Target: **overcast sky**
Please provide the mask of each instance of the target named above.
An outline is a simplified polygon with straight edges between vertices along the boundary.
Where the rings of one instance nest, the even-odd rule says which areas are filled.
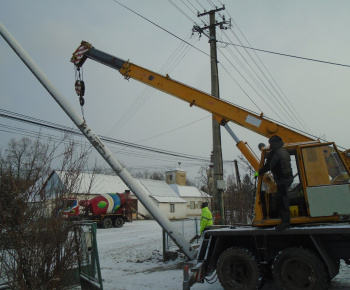
[[[349,1],[271,1],[217,1],[160,0],[76,1],[13,0],[1,1],[0,20],[55,85],[80,113],[81,109],[74,90],[75,74],[73,65],[69,59],[82,40],[88,41],[96,48],[154,71],[169,74],[172,78],[204,91],[210,93],[210,71],[209,44],[206,36],[191,35],[194,23],[202,26],[208,23],[208,16],[198,18],[197,13],[213,9],[212,3],[220,8],[224,3],[227,9],[216,16],[220,22],[224,14],[227,21],[232,17],[232,27],[227,30],[217,30],[218,40],[226,43],[241,44],[264,50],[336,63],[350,65]],[[220,97],[248,109],[325,139],[344,147],[349,148],[348,126],[349,116],[350,68],[249,50],[218,43]],[[101,135],[154,148],[208,159],[212,150],[211,117],[209,113],[197,108],[191,108],[184,102],[132,80],[127,81],[116,71],[88,59],[83,68],[83,77],[86,87],[84,115],[89,126],[97,133]],[[4,40],[0,37],[0,109],[71,127],[75,126],[26,67]],[[199,167],[209,163],[176,157],[171,157],[113,145],[112,150],[123,164],[133,170],[146,168],[150,170],[174,168],[180,165],[193,180]],[[19,139],[23,134],[38,132],[40,128],[0,118],[0,145],[4,148],[11,138]],[[233,172],[232,162],[240,153],[226,131],[222,129],[222,144],[226,175]],[[257,154],[257,143],[268,142],[266,138],[232,124],[230,126],[240,139],[247,141]],[[41,129],[48,134],[59,134]],[[26,129],[21,132],[13,127]],[[128,6],[129,10],[118,3]]]

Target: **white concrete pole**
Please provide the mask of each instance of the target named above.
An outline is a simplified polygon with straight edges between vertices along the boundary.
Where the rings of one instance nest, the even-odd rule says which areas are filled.
[[[159,224],[167,233],[184,254],[190,259],[194,259],[195,254],[190,244],[175,228],[163,213],[159,209],[151,199],[147,193],[121,164],[112,153],[110,150],[88,126],[82,117],[77,113],[64,96],[45,75],[38,66],[25,51],[0,21],[0,33],[5,40],[49,93],[75,124],[111,167],[120,177],[133,193],[137,196],[140,201]]]

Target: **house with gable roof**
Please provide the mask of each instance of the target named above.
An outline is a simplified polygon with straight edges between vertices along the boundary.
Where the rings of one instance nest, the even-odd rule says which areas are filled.
[[[165,181],[158,180],[142,179],[138,179],[138,182],[150,193],[150,197],[164,214],[170,219],[182,219],[186,218],[186,209],[187,201],[178,196],[172,189]],[[147,216],[150,215],[141,203],[139,203],[139,212],[147,212],[145,215]]]
[[[181,198],[187,202],[186,207],[186,216],[200,216],[201,214],[201,208],[202,202],[206,201],[207,202],[211,202],[211,196],[204,192],[193,186],[186,186],[175,184],[169,184],[169,185],[176,194]]]
[[[201,216],[201,208],[202,202],[206,201],[207,202],[211,202],[211,196],[204,192],[193,186],[186,186],[186,171],[176,168],[177,169],[172,169],[166,172],[166,181],[175,193],[181,198],[187,201],[186,208],[186,216]]]

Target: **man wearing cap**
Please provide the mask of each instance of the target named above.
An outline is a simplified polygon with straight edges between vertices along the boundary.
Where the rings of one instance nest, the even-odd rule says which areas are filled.
[[[212,225],[213,225],[213,221],[212,214],[209,209],[208,207],[208,203],[207,202],[203,202],[202,205],[202,210],[200,226],[200,234],[201,234],[205,231]]]
[[[287,150],[283,148],[283,144],[282,140],[279,136],[275,135],[269,139],[270,151],[268,156],[263,167],[259,171],[255,173],[255,177],[262,175],[268,171],[271,171],[277,186],[278,206],[281,219],[281,224],[275,228],[278,230],[283,230],[290,226],[290,213],[289,208],[288,187],[293,183],[293,178],[290,155]]]

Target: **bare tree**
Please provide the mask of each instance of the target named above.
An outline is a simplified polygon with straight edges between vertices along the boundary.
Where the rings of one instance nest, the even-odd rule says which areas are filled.
[[[254,215],[255,193],[255,186],[252,181],[251,177],[247,174],[245,174],[240,189],[235,178],[233,175],[229,175],[227,179],[227,187],[224,196],[226,215],[226,222],[229,224],[247,224],[251,223]]]
[[[212,195],[213,191],[213,172],[210,167],[209,169],[207,166],[201,166],[198,171],[198,175],[196,178],[196,183],[198,188],[210,195]]]
[[[242,187],[241,193],[243,198],[242,203],[242,222],[244,223],[248,223],[252,222],[254,215],[255,196],[256,188],[255,180],[249,175],[245,174],[243,178]]]
[[[217,196],[214,196],[213,183],[214,179],[213,178],[213,172],[212,168],[208,168],[207,166],[201,166],[199,170],[198,171],[198,175],[196,178],[196,183],[198,188],[212,197],[210,201],[211,203],[211,209],[213,213],[214,214],[216,213],[214,212],[219,212],[219,208],[217,204]]]
[[[196,185],[195,181],[190,179],[186,179],[186,185],[189,186],[196,186]]]
[[[143,171],[139,171],[133,174],[134,177],[137,178],[147,179],[158,180],[165,180],[165,172],[158,170],[151,171],[149,170],[145,170]]]
[[[66,145],[62,154],[58,154],[57,145],[50,141],[43,143],[38,139],[34,141],[26,137],[19,140],[10,140],[6,152],[0,152],[0,262],[0,277],[13,289],[60,289],[67,285],[69,272],[76,263],[79,255],[79,244],[81,240],[80,229],[76,224],[67,222],[57,216],[62,199],[72,192],[78,181],[77,176],[83,169],[87,161],[88,153],[84,148],[78,147],[73,141],[65,140]],[[46,180],[52,169],[52,163],[60,160],[60,168],[71,173],[63,183],[57,187],[45,188]]]
[[[236,224],[241,222],[239,217],[238,210],[241,206],[240,196],[240,192],[234,175],[230,175],[227,177],[226,186],[226,190],[224,194],[224,199],[226,218],[226,224]]]

